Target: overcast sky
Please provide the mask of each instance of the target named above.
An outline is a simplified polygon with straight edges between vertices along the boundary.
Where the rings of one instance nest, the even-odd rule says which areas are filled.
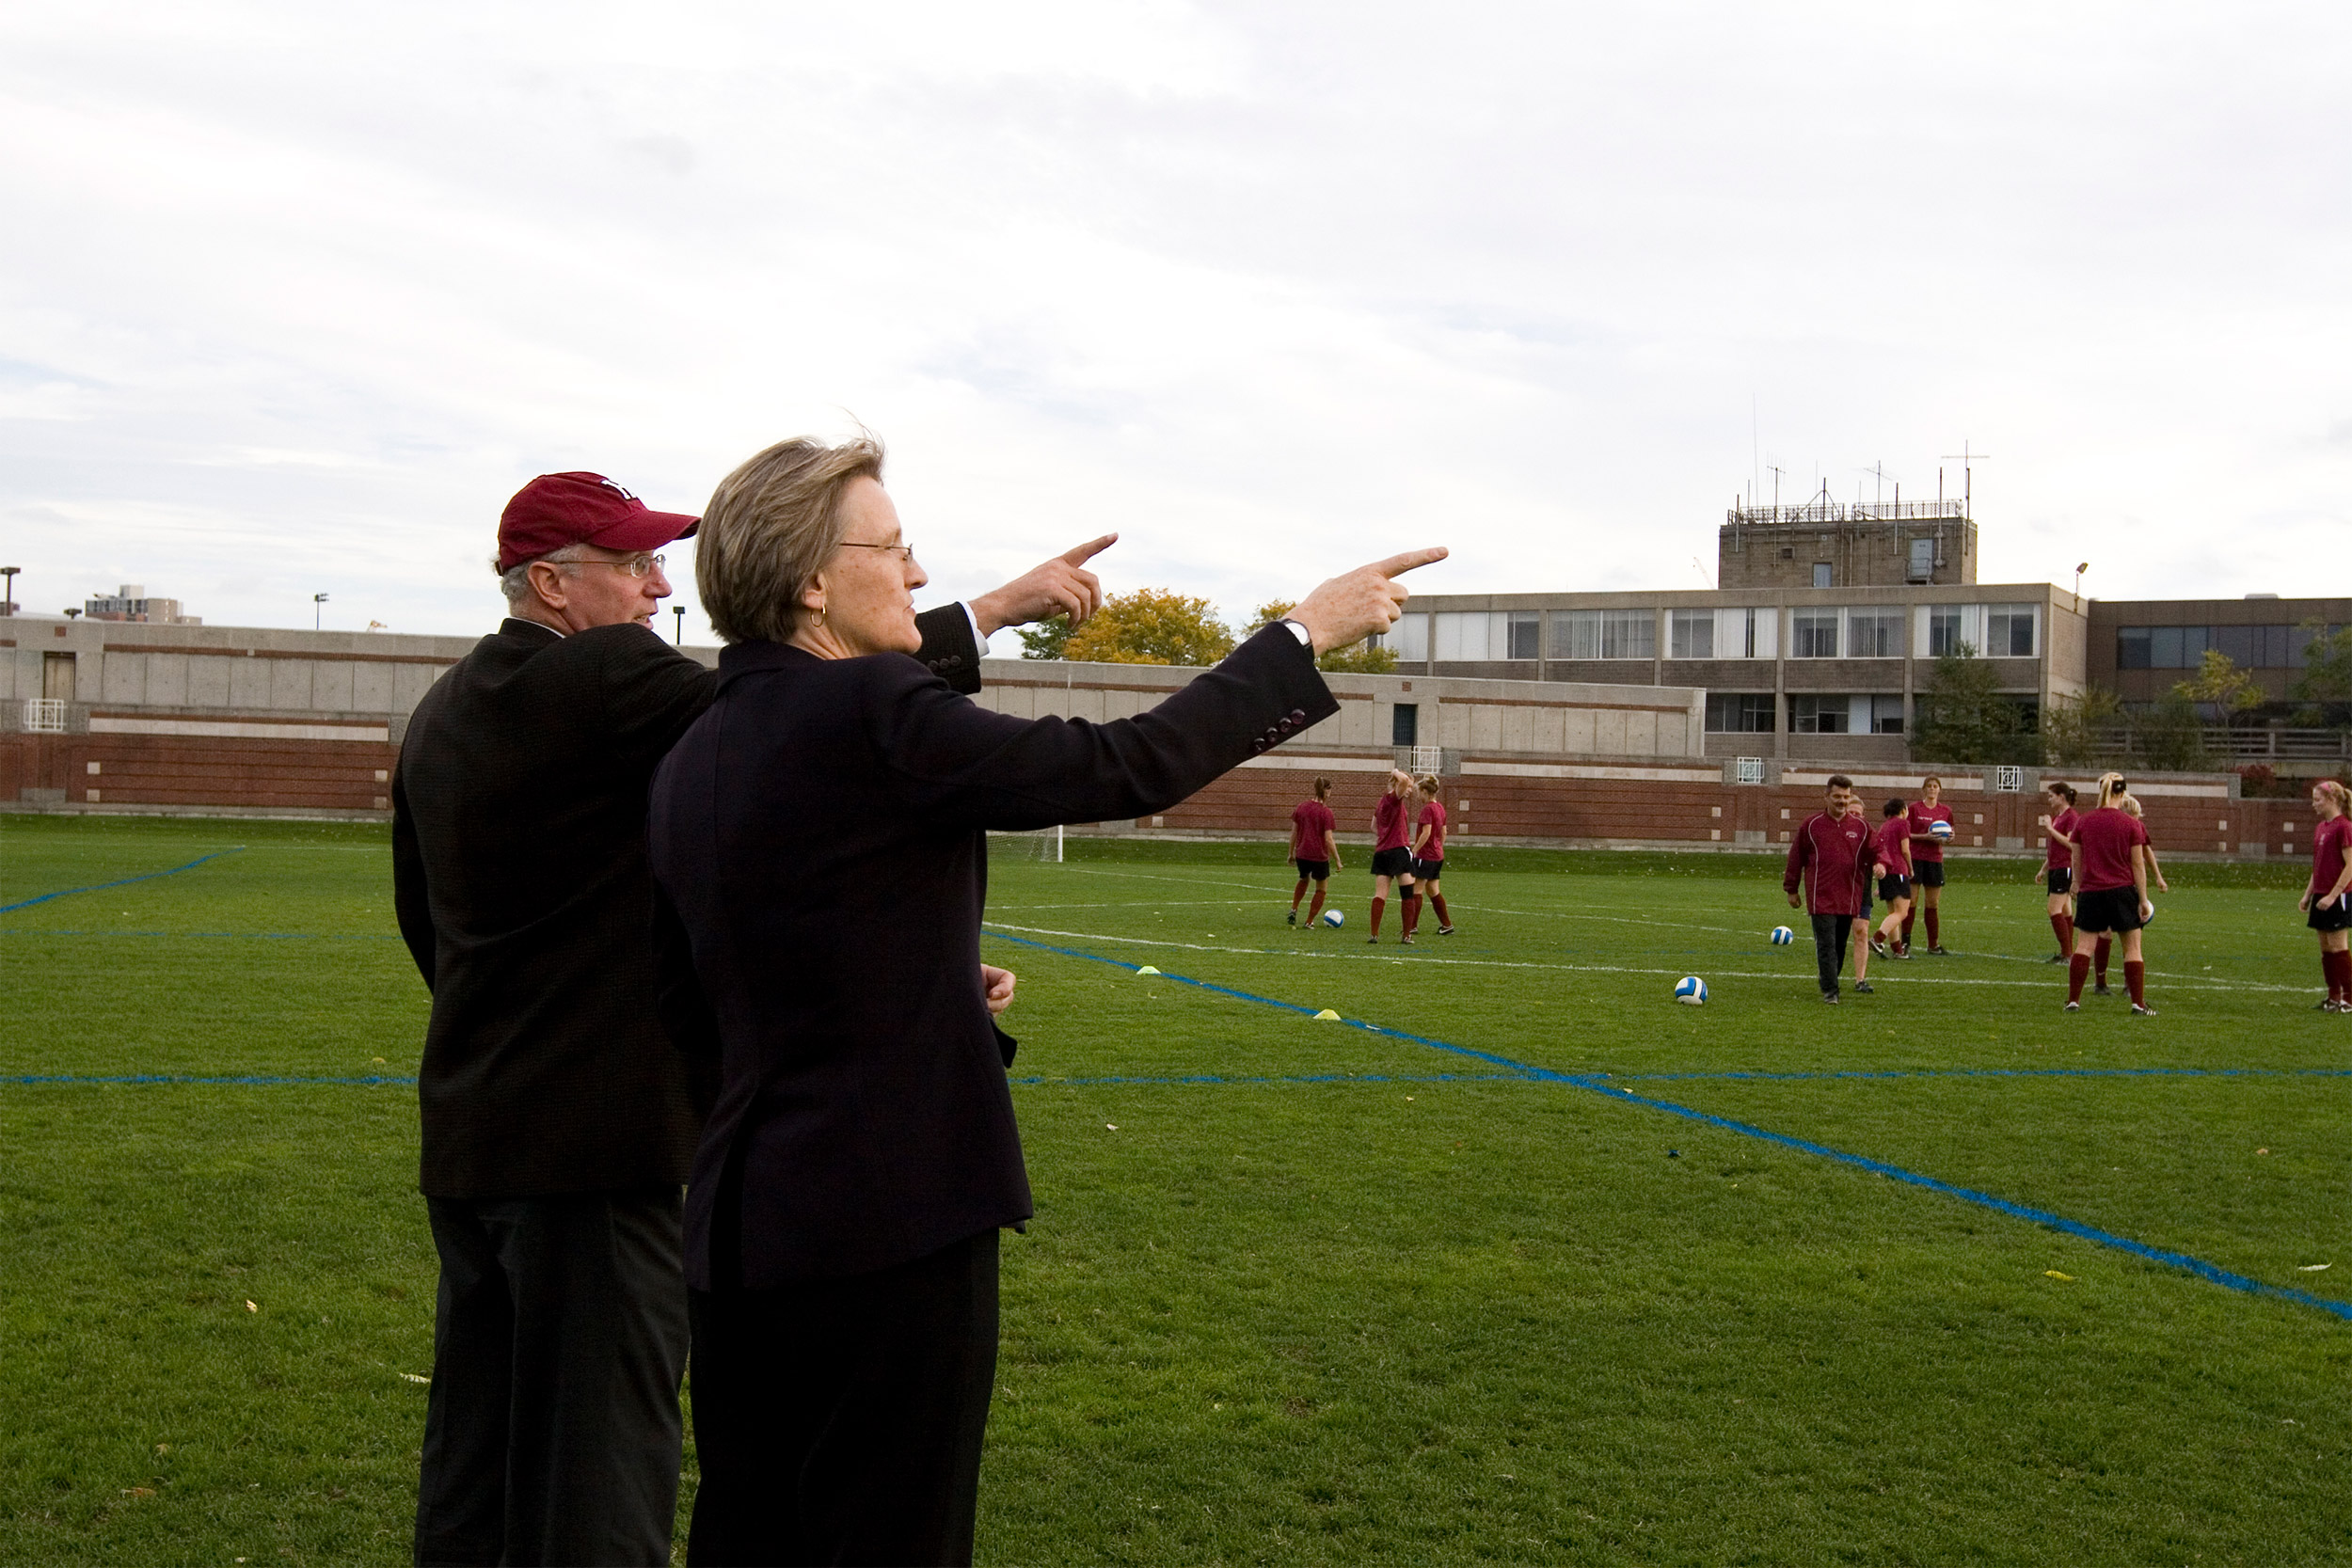
[[[2352,13],[2328,6],[1716,6],[643,5],[17,4],[0,8],[0,548],[31,611],[138,580],[215,624],[307,625],[322,591],[330,627],[485,630],[499,610],[487,560],[504,499],[537,471],[596,468],[664,508],[697,511],[721,475],[769,440],[866,423],[892,446],[891,486],[941,599],[978,591],[1080,536],[1120,529],[1105,578],[1209,595],[1232,614],[1389,549],[1442,541],[1455,553],[1418,585],[1441,592],[1701,586],[1725,505],[1775,463],[1784,498],[1873,493],[1875,464],[1924,499],[1971,442],[1984,581],[2071,580],[2105,597],[2345,592],[2352,450]]]

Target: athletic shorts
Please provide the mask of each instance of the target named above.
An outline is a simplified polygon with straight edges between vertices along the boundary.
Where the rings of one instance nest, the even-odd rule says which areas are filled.
[[[1374,876],[1395,878],[1410,874],[1413,863],[1407,847],[1400,846],[1391,848],[1375,850],[1370,870]]]
[[[1915,863],[1914,880],[1917,886],[1938,888],[1945,885],[1945,868],[1941,861],[1920,861]]]
[[[1878,896],[1881,901],[1891,904],[1899,899],[1906,899],[1911,897],[1909,878],[1899,874],[1891,874],[1878,879]]]
[[[1294,863],[1300,878],[1319,881],[1327,880],[1329,874],[1329,862],[1323,860],[1295,859]]]
[[[2074,872],[2072,866],[2052,866],[2047,868],[2046,880],[2048,894],[2055,895],[2067,894],[2072,888]]]
[[[1444,863],[1442,858],[1434,860],[1416,859],[1413,863],[1413,875],[1420,880],[1435,881],[1441,879]]]
[[[2338,897],[2333,905],[2323,910],[2314,898],[2307,922],[2310,928],[2319,931],[2335,931],[2352,928],[2352,889]]]
[[[2075,930],[2101,934],[2117,934],[2140,929],[2145,924],[2140,912],[2138,893],[2135,886],[2127,885],[2122,887],[2076,893]]]

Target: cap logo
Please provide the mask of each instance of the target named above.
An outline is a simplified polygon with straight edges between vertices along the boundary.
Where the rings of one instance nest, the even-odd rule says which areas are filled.
[[[627,500],[633,501],[639,499],[633,494],[611,479],[599,476],[598,483]]]

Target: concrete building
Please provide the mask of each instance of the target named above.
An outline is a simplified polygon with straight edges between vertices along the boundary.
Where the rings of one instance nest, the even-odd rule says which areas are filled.
[[[183,616],[180,600],[149,596],[143,584],[122,584],[115,595],[93,597],[87,600],[82,612],[86,618],[98,621],[200,626],[201,618]]]
[[[1718,588],[1724,592],[1911,586],[1968,586],[1977,583],[1978,531],[1963,499],[1902,502],[1899,485],[1893,502],[1845,505],[1821,495],[1802,506],[1733,506],[1719,531]]]
[[[2289,691],[2304,665],[2304,650],[2314,636],[2352,625],[2352,598],[2289,598],[2262,594],[2225,600],[2091,601],[2087,666],[2090,682],[2116,692],[2128,708],[2159,703],[2175,684],[2197,673],[2208,650],[2217,651],[2252,674],[2266,702],[2259,720],[2285,719],[2294,706]]]
[[[1704,689],[1708,754],[1884,763],[1904,761],[1935,659],[1964,649],[1994,662],[1999,685],[2030,717],[2054,697],[2077,693],[2086,682],[2087,602],[2051,584],[1920,585],[1613,593],[1415,595],[1389,640],[1404,671],[1459,679],[1575,681]]]

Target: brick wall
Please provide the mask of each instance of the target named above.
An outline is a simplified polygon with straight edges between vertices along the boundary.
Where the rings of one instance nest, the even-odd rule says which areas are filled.
[[[133,735],[0,736],[0,800],[54,809],[265,812],[358,816],[389,816],[389,775],[397,752],[389,743]]]

